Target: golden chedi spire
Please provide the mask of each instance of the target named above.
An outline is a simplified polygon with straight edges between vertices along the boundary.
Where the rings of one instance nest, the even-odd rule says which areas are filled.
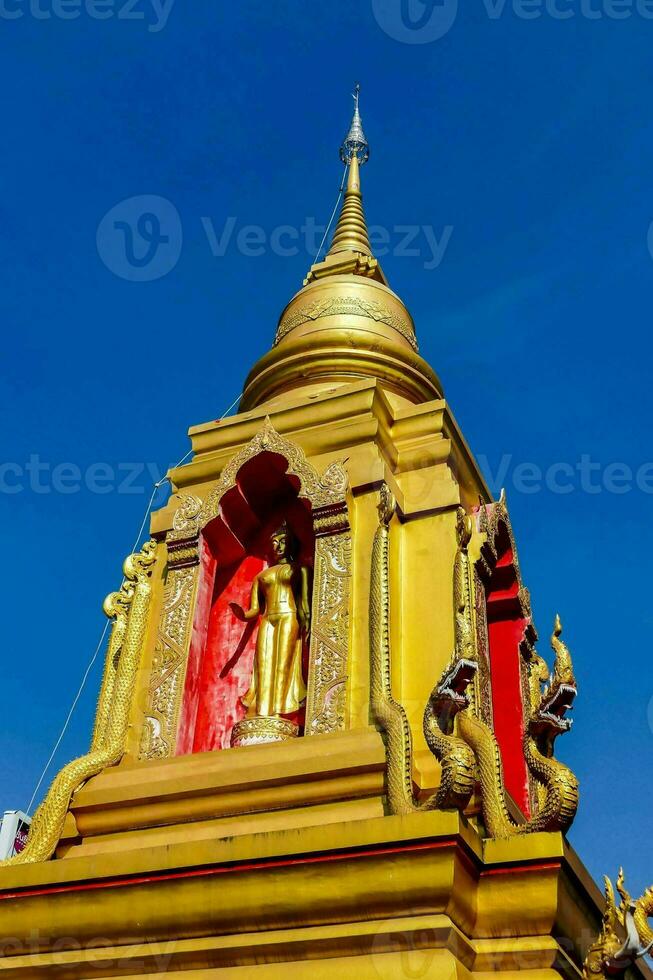
[[[347,182],[343,205],[334,235],[331,247],[328,254],[332,255],[342,251],[352,251],[371,256],[372,252],[363,207],[360,180],[360,168],[369,158],[369,146],[363,130],[359,109],[359,97],[360,87],[357,83],[354,94],[355,110],[350,129],[340,149],[341,161],[348,167]]]
[[[347,184],[340,216],[334,234],[332,243],[328,254],[333,255],[343,251],[352,251],[371,256],[372,252],[362,202],[362,196],[360,188],[360,167],[357,156],[354,154],[348,168]]]
[[[373,256],[362,201],[360,171],[369,158],[369,146],[362,127],[358,85],[354,95],[355,107],[350,129],[340,149],[340,157],[346,168],[346,184],[342,205],[331,245],[326,255],[311,266],[302,288],[290,301],[281,314],[273,348],[254,365],[245,383],[240,410],[246,410],[275,401],[292,391],[313,394],[363,378],[376,378],[390,391],[409,403],[419,403],[441,397],[441,385],[432,369],[418,354],[413,320],[404,303],[390,288],[377,259]]]

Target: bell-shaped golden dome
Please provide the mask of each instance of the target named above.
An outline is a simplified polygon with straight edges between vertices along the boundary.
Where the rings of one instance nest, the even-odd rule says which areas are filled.
[[[441,384],[430,366],[419,356],[412,317],[402,301],[389,287],[378,262],[372,254],[362,202],[359,165],[367,159],[368,152],[356,105],[354,123],[340,153],[349,168],[342,207],[329,252],[323,259],[312,266],[302,288],[290,301],[281,314],[273,348],[256,363],[246,378],[240,410],[247,410],[274,400],[290,391],[302,390],[310,394],[361,378],[378,378],[386,388],[414,404],[441,397]]]

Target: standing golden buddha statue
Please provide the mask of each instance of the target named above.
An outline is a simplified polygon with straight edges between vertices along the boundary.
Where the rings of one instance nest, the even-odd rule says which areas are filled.
[[[235,746],[288,739],[298,735],[298,725],[282,716],[296,713],[306,699],[306,688],[303,676],[302,661],[303,640],[310,631],[309,569],[297,561],[295,554],[298,544],[289,527],[285,523],[272,534],[270,541],[272,563],[253,579],[250,598],[250,608],[246,611],[236,602],[229,603],[231,610],[240,621],[247,622],[260,618],[253,672],[250,688],[242,699],[243,705],[248,709],[246,718],[234,727],[231,742]]]

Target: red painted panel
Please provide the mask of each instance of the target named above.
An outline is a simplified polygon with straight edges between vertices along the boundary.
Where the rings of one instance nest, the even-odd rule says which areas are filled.
[[[520,657],[519,647],[524,635],[526,620],[521,619],[503,619],[488,623],[493,712],[495,732],[502,756],[506,789],[525,815],[530,818],[530,807],[528,773],[523,751],[524,717],[521,682]]]
[[[233,600],[248,609],[252,581],[265,564],[261,558],[249,555],[237,565],[220,571],[217,576],[214,597],[209,618],[207,637],[199,683],[201,694],[194,731],[192,752],[200,752],[229,747],[233,724],[245,717],[245,709],[239,700],[249,689],[253,668],[257,628],[257,623],[241,623],[231,612],[227,604]]]

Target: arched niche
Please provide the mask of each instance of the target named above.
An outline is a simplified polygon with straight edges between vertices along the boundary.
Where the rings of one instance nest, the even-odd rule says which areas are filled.
[[[200,579],[176,745],[177,755],[229,748],[232,729],[246,715],[241,699],[249,688],[253,669],[257,623],[240,623],[231,613],[229,602],[236,602],[247,608],[252,580],[268,561],[270,534],[286,520],[299,544],[298,560],[313,569],[315,544],[311,501],[300,495],[299,478],[287,473],[288,461],[281,455],[265,451],[243,464],[237,475],[236,484],[222,496],[218,514],[199,532]],[[306,643],[303,655],[304,678],[309,674],[309,651]],[[289,719],[298,724],[303,733],[305,709]]]
[[[346,721],[351,543],[346,500],[346,474],[341,464],[333,463],[320,477],[298,446],[278,435],[268,419],[253,441],[232,459],[204,500],[189,494],[182,495],[167,539],[168,563],[163,606],[143,721],[140,757],[145,759],[227,748],[233,724],[245,714],[240,701],[253,660],[256,629],[237,621],[227,606],[230,601],[246,604],[251,580],[268,558],[267,541],[283,519],[288,521],[300,543],[302,563],[314,568],[310,646],[304,653],[308,694],[305,710],[295,720],[307,735],[343,729]]]

